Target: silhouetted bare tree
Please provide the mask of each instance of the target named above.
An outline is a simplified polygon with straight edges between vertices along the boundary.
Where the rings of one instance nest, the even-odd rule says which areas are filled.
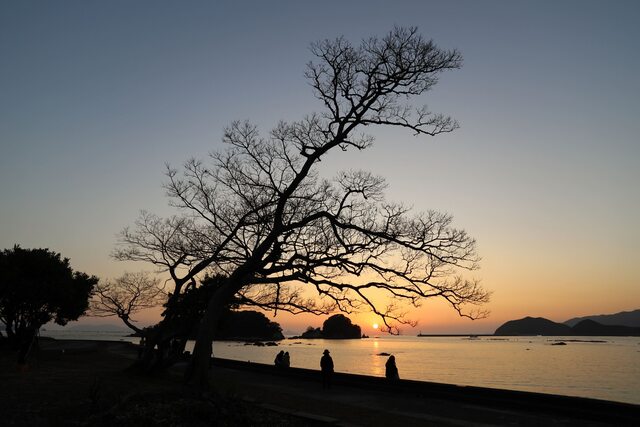
[[[325,110],[293,123],[280,122],[267,136],[260,136],[256,127],[248,122],[233,122],[223,135],[228,150],[211,154],[211,163],[189,160],[181,172],[168,167],[166,186],[171,203],[183,213],[165,220],[143,213],[135,229],[122,232],[122,244],[116,254],[119,259],[148,261],[166,267],[174,280],[176,292],[207,268],[227,277],[210,300],[201,325],[187,377],[206,387],[212,336],[223,304],[239,294],[254,300],[267,296],[266,308],[302,310],[338,309],[346,312],[368,309],[380,316],[389,331],[407,321],[395,305],[379,307],[380,294],[415,305],[425,298],[442,297],[462,315],[474,318],[485,314],[478,310],[465,311],[465,306],[486,303],[489,294],[475,281],[464,280],[457,272],[477,268],[476,242],[464,231],[453,227],[450,215],[431,211],[413,215],[407,206],[385,202],[383,192],[386,186],[384,178],[359,170],[342,172],[332,179],[321,179],[316,165],[329,151],[365,150],[374,139],[361,131],[366,126],[389,126],[407,130],[413,134],[434,136],[458,128],[456,120],[409,105],[409,100],[428,91],[437,81],[440,72],[461,67],[462,59],[457,50],[445,51],[420,36],[415,28],[395,28],[383,38],[370,38],[355,47],[343,38],[315,43],[311,49],[318,61],[309,63],[306,75]],[[297,283],[314,290],[327,305],[317,307],[314,300],[304,300],[294,289]]]
[[[96,286],[93,298],[90,302],[90,316],[105,317],[117,316],[131,329],[139,334],[143,334],[143,330],[135,325],[131,316],[141,310],[161,306],[166,300],[166,295],[161,286],[159,280],[143,272],[126,273],[112,281],[107,281]]]

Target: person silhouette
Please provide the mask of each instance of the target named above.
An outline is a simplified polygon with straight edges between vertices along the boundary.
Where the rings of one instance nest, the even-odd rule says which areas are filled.
[[[146,341],[146,337],[144,334],[145,330],[144,332],[143,330],[143,335],[141,336],[140,341],[138,347],[138,359],[141,360],[144,353],[147,342]]]
[[[289,352],[285,352],[283,356],[282,363],[283,361],[283,367],[288,368],[290,367],[290,357]]]
[[[284,351],[280,351],[277,355],[274,361],[275,366],[280,368],[284,366]]]
[[[334,369],[334,365],[328,349],[325,349],[322,357],[320,363],[321,370],[322,376],[322,384],[323,388],[330,389],[331,387],[331,382]]]
[[[393,380],[397,380],[399,379],[399,375],[395,360],[395,356],[391,355],[388,359],[385,365],[385,375],[387,379]]]

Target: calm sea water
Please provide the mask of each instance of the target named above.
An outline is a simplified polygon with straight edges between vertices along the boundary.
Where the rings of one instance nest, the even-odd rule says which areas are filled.
[[[511,337],[507,338],[481,337],[474,339],[459,337],[431,337],[385,336],[359,340],[305,340],[285,339],[276,347],[261,347],[235,342],[214,342],[214,353],[216,357],[270,364],[280,350],[289,351],[292,367],[319,369],[319,361],[325,348],[330,350],[336,371],[377,376],[384,376],[384,366],[387,358],[379,353],[394,354],[401,378],[446,383],[578,396],[640,404],[640,337],[586,337],[585,340],[600,340],[606,342],[573,342],[577,337]],[[108,339],[120,339],[137,342],[135,338],[126,338],[116,334],[64,333],[50,331],[49,336],[61,338]],[[564,340],[568,345],[550,345],[558,340]],[[186,349],[193,349],[193,342]]]

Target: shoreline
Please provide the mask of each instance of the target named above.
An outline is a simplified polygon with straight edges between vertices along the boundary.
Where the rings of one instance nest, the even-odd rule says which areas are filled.
[[[520,397],[538,401],[549,400],[563,400],[562,405],[573,402],[583,404],[593,404],[598,405],[603,403],[633,407],[640,410],[640,404],[610,400],[559,394],[477,386],[407,379],[401,379],[394,382],[389,382],[383,377],[342,372],[333,373],[341,383],[350,384],[372,385],[384,389],[398,391],[410,389],[427,393],[434,393],[464,399],[466,394],[473,399],[475,394],[492,395],[492,399],[499,400]],[[110,351],[121,355],[133,360],[137,357],[138,345],[124,340],[106,340],[62,339],[47,337],[39,337],[41,351],[56,351],[91,352],[106,346],[110,347]],[[270,364],[232,359],[211,357],[212,365],[217,366],[238,369],[245,369],[279,375],[308,379],[319,372],[319,370],[295,367],[291,367],[285,370],[279,370]]]
[[[582,399],[639,406],[640,402],[625,400],[615,400],[600,396],[596,397],[583,394],[564,394],[561,392],[550,392],[519,388],[512,389],[504,387],[495,387],[463,382],[441,382],[415,378],[409,379],[405,378],[402,380],[408,383],[423,384],[431,384],[437,387],[448,388],[451,390],[458,390],[462,389],[471,390],[484,390],[500,392],[501,391],[513,393],[528,394],[532,396],[538,395],[543,396],[559,396],[571,399]],[[138,345],[126,339],[105,339],[63,338],[46,336],[39,338],[44,342],[49,341],[61,343],[75,343],[74,346],[83,346],[87,343],[111,343],[118,345],[131,346],[132,352],[137,353]],[[548,339],[547,341],[555,341],[596,343],[607,342],[599,340],[567,339]],[[338,374],[347,376],[362,377],[381,378],[365,373],[357,373],[351,372],[337,372]],[[229,364],[237,362],[241,365],[246,361],[227,355],[219,358],[221,360],[227,360]],[[268,367],[272,365],[270,361],[255,361],[252,359],[248,365],[257,366],[261,364]],[[299,368],[299,367],[294,368],[302,371],[315,372],[314,368],[305,367]],[[224,340],[220,343],[228,342],[241,343],[247,344],[247,340],[234,341]],[[516,336],[504,338],[526,338],[529,336]],[[460,337],[467,337],[467,335],[463,335]],[[542,337],[545,338],[555,338],[553,337]],[[483,337],[493,337],[491,335]],[[213,359],[219,359],[214,356]]]
[[[334,425],[338,424],[382,426],[399,425],[501,425],[508,424],[529,425],[584,425],[588,426],[633,425],[640,416],[640,405],[593,399],[409,380],[389,382],[385,378],[353,374],[335,373],[332,391],[322,390],[319,370],[299,368],[277,369],[270,365],[214,358],[212,362],[212,383],[216,391],[258,411],[266,411],[305,420],[303,425]],[[124,371],[137,356],[137,346],[128,342],[119,341],[46,339],[40,341],[40,349],[27,372],[17,372],[14,366],[9,366],[7,354],[0,376],[4,386],[0,393],[7,417],[16,419],[25,413],[45,417],[51,414],[82,414],[90,410],[93,387],[97,378],[104,383],[104,396],[110,388],[120,390],[116,402],[142,396],[151,399],[164,389],[182,390],[181,371],[186,364],[179,364],[160,377],[131,376]]]

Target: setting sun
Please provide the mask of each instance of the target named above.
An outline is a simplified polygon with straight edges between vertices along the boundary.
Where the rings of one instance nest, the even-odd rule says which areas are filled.
[[[375,323],[372,325],[373,329],[378,329],[379,327],[380,326],[376,323]]]

